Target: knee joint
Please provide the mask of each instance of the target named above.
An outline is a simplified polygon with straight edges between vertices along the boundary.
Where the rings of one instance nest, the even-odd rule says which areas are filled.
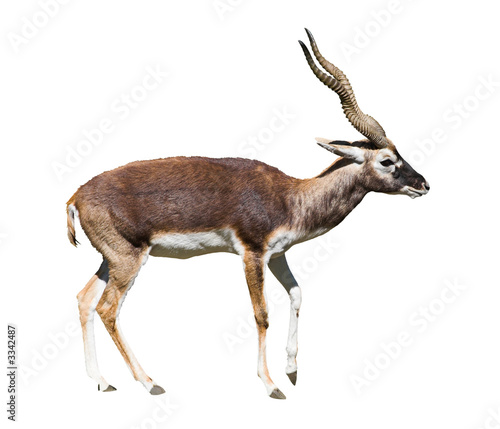
[[[266,329],[269,327],[268,316],[267,312],[266,311],[262,311],[255,314],[255,318],[257,326]]]

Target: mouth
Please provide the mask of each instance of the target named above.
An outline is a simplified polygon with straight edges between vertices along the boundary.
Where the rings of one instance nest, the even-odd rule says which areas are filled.
[[[411,198],[413,199],[424,195],[428,193],[428,190],[426,189],[416,189],[412,187],[406,186],[402,189],[403,192]]]

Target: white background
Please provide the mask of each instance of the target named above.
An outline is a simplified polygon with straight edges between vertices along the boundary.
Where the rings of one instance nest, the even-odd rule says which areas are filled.
[[[17,324],[19,365],[18,427],[130,428],[177,427],[298,427],[471,428],[496,427],[500,398],[500,294],[498,278],[498,189],[500,74],[498,11],[491,2],[373,1],[117,1],[71,1],[52,9],[50,18],[37,0],[3,3],[0,15],[2,65],[0,70],[2,211],[0,216],[1,318],[2,346],[6,357],[6,323]],[[314,177],[335,159],[314,143],[314,136],[351,140],[361,137],[344,118],[337,96],[313,77],[296,39],[307,40],[303,27],[311,29],[323,54],[348,74],[362,109],[378,119],[405,158],[430,182],[431,192],[421,199],[370,193],[345,222],[325,236],[289,250],[289,264],[303,286],[303,302],[299,326],[298,382],[294,388],[285,375],[288,299],[272,276],[267,277],[268,297],[273,296],[268,337],[268,361],[273,380],[287,396],[286,402],[269,399],[256,373],[256,336],[246,323],[252,310],[240,262],[235,255],[217,254],[184,261],[150,258],[124,305],[120,323],[142,366],[168,393],[153,398],[133,379],[99,319],[95,319],[98,354],[101,372],[118,391],[102,394],[85,371],[76,295],[100,265],[100,258],[78,226],[79,249],[67,243],[65,204],[78,187],[97,174],[135,160],[184,155],[253,156],[295,177]],[[54,169],[105,117],[114,129],[59,177]],[[152,68],[169,74],[153,90],[137,89]],[[116,110],[124,93],[143,98],[125,119]],[[351,381],[377,360],[382,366],[358,392]],[[283,108],[292,117],[271,137],[266,129]],[[452,302],[444,303],[440,296],[451,283],[462,289]],[[412,342],[400,350],[393,344],[403,330]],[[418,312],[429,307],[434,321],[424,324]],[[393,345],[393,359],[382,356],[386,344]],[[7,401],[7,377],[2,390],[2,405]],[[418,143],[436,136],[439,142]],[[259,148],[249,143],[260,136]]]

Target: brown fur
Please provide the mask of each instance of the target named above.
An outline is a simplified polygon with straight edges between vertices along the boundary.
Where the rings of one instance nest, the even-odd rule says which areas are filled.
[[[339,174],[336,169],[315,179],[301,180],[290,177],[275,168],[258,161],[228,158],[220,159],[179,157],[149,161],[135,162],[97,176],[79,188],[68,202],[68,236],[72,244],[76,244],[73,213],[69,207],[72,203],[78,211],[81,225],[92,244],[103,256],[107,264],[107,284],[96,309],[109,333],[137,380],[152,382],[137,362],[116,325],[120,303],[131,286],[153,237],[169,232],[198,232],[226,228],[233,229],[245,248],[245,273],[258,329],[261,370],[259,376],[268,383],[272,383],[267,367],[265,355],[265,344],[268,316],[264,293],[264,262],[267,243],[278,229],[313,229],[321,226],[331,214],[331,200],[340,196],[337,189],[325,195],[325,187],[334,186],[334,176]],[[78,295],[84,342],[88,342],[87,324],[90,302],[94,299],[96,275]],[[336,224],[351,210],[340,207],[331,221]]]
[[[131,370],[136,380],[144,379],[151,382],[152,380],[144,371],[130,350],[126,346],[125,339],[117,324],[117,320],[120,303],[120,301],[124,299],[126,294],[131,287],[141,267],[142,259],[138,258],[136,254],[129,255],[128,257],[120,254],[118,258],[109,262],[109,278],[108,282],[96,309],[107,330],[124,359]]]
[[[134,162],[95,177],[78,189],[67,204],[74,204],[79,213],[81,225],[93,245],[107,258],[112,249],[123,248],[125,252],[140,254],[155,235],[170,232],[199,232],[231,227],[245,246],[254,251],[263,251],[268,237],[279,228],[294,228],[315,229],[327,224],[330,229],[340,222],[354,206],[343,206],[337,211],[332,210],[333,200],[341,198],[349,202],[358,202],[353,189],[359,184],[351,180],[346,189],[338,178],[349,174],[341,168],[350,166],[351,161],[342,159],[316,178],[305,180],[294,179],[275,168],[258,161],[235,158],[216,159],[196,157],[190,158],[179,157],[148,161]],[[74,239],[74,224],[68,223],[70,241]],[[360,198],[368,191],[362,190]]]
[[[333,76],[328,76],[316,66],[306,46],[300,41],[310,67],[318,78],[340,96],[344,111],[353,125],[371,141],[349,143],[345,141],[329,142],[322,139],[318,141],[323,147],[343,157],[313,179],[299,180],[259,161],[236,158],[217,159],[197,157],[180,157],[134,162],[97,176],[78,189],[68,202],[67,211],[68,239],[76,246],[73,205],[78,211],[81,225],[93,246],[104,256],[104,262],[100,269],[78,296],[89,375],[106,391],[114,390],[99,373],[93,346],[93,336],[86,328],[95,307],[117,347],[136,378],[153,394],[164,392],[141,368],[125,341],[117,323],[120,307],[155,239],[169,233],[189,233],[231,229],[244,250],[238,249],[244,261],[245,273],[256,321],[259,338],[259,374],[272,398],[284,399],[283,395],[271,380],[266,361],[266,332],[269,325],[264,292],[264,277],[265,263],[275,256],[274,272],[290,280],[279,279],[290,294],[292,303],[291,324],[296,322],[300,305],[300,290],[287,266],[284,253],[292,245],[324,233],[339,224],[361,201],[368,192],[408,193],[408,187],[414,187],[409,196],[422,195],[429,190],[428,183],[401,158],[378,122],[360,111],[345,75],[321,56],[312,37],[308,32],[315,57]],[[390,172],[376,163],[377,148],[385,148],[401,159],[398,169]],[[296,379],[296,344],[292,344],[289,353],[288,375],[294,384]],[[97,304],[99,281],[106,277],[106,286]],[[201,253],[205,252],[204,243],[196,243]],[[212,249],[219,250],[217,239]]]
[[[297,236],[296,242],[307,240],[336,226],[350,213],[369,191],[393,190],[395,180],[375,174],[372,163],[377,150],[366,147],[366,160],[362,165],[341,157],[317,177],[302,180],[291,177],[277,169],[258,161],[236,158],[217,159],[197,157],[181,157],[135,162],[97,176],[78,189],[68,202],[67,213],[68,237],[72,244],[76,245],[73,204],[78,212],[81,225],[92,244],[104,256],[106,271],[106,287],[95,307],[106,328],[136,379],[142,382],[154,394],[162,391],[143,370],[127,345],[117,324],[120,305],[138,273],[154,238],[167,233],[188,233],[227,229],[234,231],[244,250],[245,273],[256,320],[259,339],[259,375],[268,389],[272,389],[271,397],[285,398],[271,380],[267,366],[265,352],[266,331],[269,325],[264,292],[264,274],[266,254],[273,239],[280,240],[280,234],[291,232]],[[84,342],[92,341],[86,325],[96,294],[96,275],[78,295]],[[106,391],[113,390],[99,374],[93,376]],[[424,178],[407,170],[414,182]]]

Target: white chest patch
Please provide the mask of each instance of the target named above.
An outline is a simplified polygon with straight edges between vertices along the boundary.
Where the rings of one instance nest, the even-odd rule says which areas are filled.
[[[228,229],[223,229],[205,232],[185,233],[168,233],[154,237],[150,243],[151,249],[150,254],[153,256],[178,258],[185,259],[205,254],[217,252],[226,252],[239,254],[243,254],[243,247],[232,230]]]
[[[329,230],[327,229],[321,229],[306,233],[301,231],[282,229],[278,229],[269,240],[267,252],[268,256],[269,257],[282,254],[294,245],[311,239],[323,234]]]

